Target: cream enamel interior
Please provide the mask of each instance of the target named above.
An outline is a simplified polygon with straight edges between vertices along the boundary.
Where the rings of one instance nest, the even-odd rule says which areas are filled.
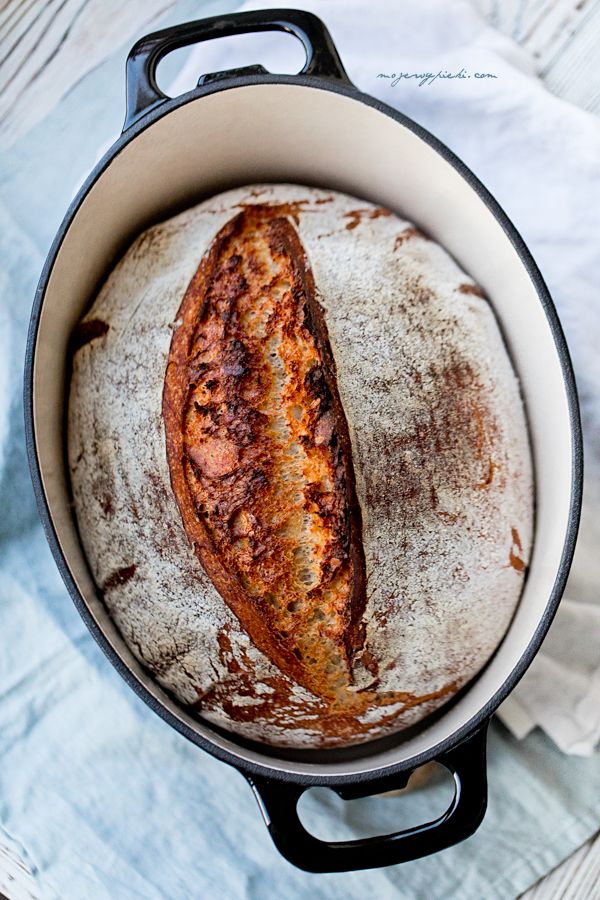
[[[534,287],[514,247],[484,202],[456,170],[413,132],[377,110],[333,91],[283,83],[240,86],[190,101],[148,127],[116,156],[87,194],[66,235],[49,278],[40,319],[34,365],[34,427],[42,479],[56,533],[73,576],[89,608],[113,646],[146,687],[186,723],[239,757],[293,772],[339,776],[379,768],[419,755],[456,732],[490,700],[520,660],[543,614],[557,574],[568,525],[573,463],[568,400],[552,333]],[[266,748],[264,754],[241,748],[185,714],[143,671],[110,622],[95,593],[75,529],[68,500],[63,461],[64,360],[69,333],[86,308],[97,285],[118,252],[147,225],[167,217],[176,208],[235,185],[260,181],[291,181],[340,190],[392,208],[430,232],[487,291],[492,300],[522,385],[532,437],[537,491],[535,547],[530,572],[518,611],[496,656],[465,696],[436,722],[394,748],[347,762],[307,763],[278,760],[277,751]]]

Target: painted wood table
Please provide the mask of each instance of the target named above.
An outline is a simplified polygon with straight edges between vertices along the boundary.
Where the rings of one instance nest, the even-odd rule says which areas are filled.
[[[154,22],[176,4],[172,0],[9,0],[0,0],[0,146],[11,142],[41,120],[80,79],[121,46],[154,27]],[[470,0],[494,27],[514,38],[534,56],[539,74],[552,92],[600,116],[600,0]],[[600,833],[522,896],[528,900],[599,900],[600,896]],[[12,900],[38,900],[34,880],[18,853],[4,843],[0,833],[0,895]]]

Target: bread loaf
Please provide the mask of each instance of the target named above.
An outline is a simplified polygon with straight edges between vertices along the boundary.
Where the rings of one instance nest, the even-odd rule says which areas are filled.
[[[445,702],[480,671],[502,639],[519,600],[531,548],[533,507],[532,473],[525,418],[517,384],[490,303],[441,247],[392,212],[345,195],[293,185],[260,185],[228,191],[142,234],[125,254],[74,335],[68,426],[69,468],[82,543],[104,602],[131,649],[164,688],[199,716],[250,739],[291,747],[324,747],[362,742],[414,724]]]

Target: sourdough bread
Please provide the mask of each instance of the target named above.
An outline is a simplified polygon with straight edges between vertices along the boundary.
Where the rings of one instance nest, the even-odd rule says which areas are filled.
[[[492,309],[484,294],[439,245],[390,211],[342,194],[294,185],[256,185],[223,193],[143,233],[116,266],[75,334],[68,425],[69,466],[80,535],[95,581],[126,642],[159,683],[199,715],[245,738],[298,748],[359,743],[414,724],[455,695],[489,660],[509,625],[521,592],[532,543],[533,485],[526,423],[518,385]]]

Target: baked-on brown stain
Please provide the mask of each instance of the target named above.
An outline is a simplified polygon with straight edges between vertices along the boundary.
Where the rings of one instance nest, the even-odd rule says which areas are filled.
[[[494,479],[494,473],[499,467],[490,456],[489,460],[487,473],[483,479],[483,480],[474,485],[478,489],[485,489],[489,488],[492,484]]]
[[[526,565],[522,558],[515,552],[515,548],[520,552],[522,552],[522,545],[519,533],[516,528],[512,527],[511,531],[512,545],[509,552],[509,563],[517,572],[524,572],[526,568]]]
[[[70,343],[70,351],[73,354],[88,343],[97,338],[104,336],[109,331],[109,326],[106,322],[96,319],[91,319],[77,324],[72,333]]]
[[[107,577],[102,587],[102,592],[104,592],[125,584],[133,577],[136,571],[136,565],[132,563],[132,565],[118,569]]]
[[[458,286],[458,291],[463,294],[472,295],[479,297],[486,300],[486,295],[484,291],[477,285],[468,283],[464,283]]]
[[[228,699],[231,683],[217,684],[198,700],[203,709],[219,703],[233,720],[242,721],[268,713],[271,719],[290,714],[290,684],[299,683],[315,697],[310,725],[338,740],[371,728],[356,719],[371,707],[395,704],[395,710],[434,699],[433,694],[418,698],[403,692],[378,693],[353,689],[353,665],[357,663],[376,675],[373,657],[364,645],[365,565],[348,427],[336,387],[336,376],[323,313],[316,300],[313,279],[293,223],[298,208],[249,204],[220,230],[195,273],[179,310],[165,377],[163,413],[171,481],[186,533],[210,579],[253,642],[283,674],[260,699],[259,707],[234,703],[244,689],[257,700],[255,681],[235,663],[235,690]],[[452,692],[449,684],[435,698]]]
[[[388,209],[384,207],[369,208],[352,210],[344,214],[344,218],[348,218],[349,220],[345,226],[346,230],[352,230],[358,226],[365,218],[373,220],[382,217],[387,217],[392,215],[392,212]]]
[[[415,237],[418,237],[424,240],[430,240],[427,234],[426,234],[420,229],[415,226],[408,226],[396,236],[394,243],[394,250],[398,249],[405,243]]]
[[[293,689],[293,682],[283,674],[261,678],[262,691],[259,695],[255,689],[258,682],[252,659],[242,650],[240,654],[241,665],[236,659],[227,626],[220,633],[218,639],[219,661],[228,673],[228,677],[216,683],[207,691],[198,691],[198,701],[191,707],[198,712],[223,709],[232,721],[240,723],[251,723],[257,719],[263,719],[283,729],[289,728],[291,721],[294,728],[319,733],[319,747],[338,746],[342,743],[360,743],[372,738],[372,722],[361,722],[358,716],[371,707],[393,705],[392,709],[383,713],[378,722],[382,728],[394,721],[399,711],[449,696],[457,690],[457,684],[452,682],[433,692],[419,696],[406,692],[397,692],[377,695],[372,692],[349,694],[345,703],[314,695],[299,707]],[[245,698],[252,698],[252,705],[244,703]]]

